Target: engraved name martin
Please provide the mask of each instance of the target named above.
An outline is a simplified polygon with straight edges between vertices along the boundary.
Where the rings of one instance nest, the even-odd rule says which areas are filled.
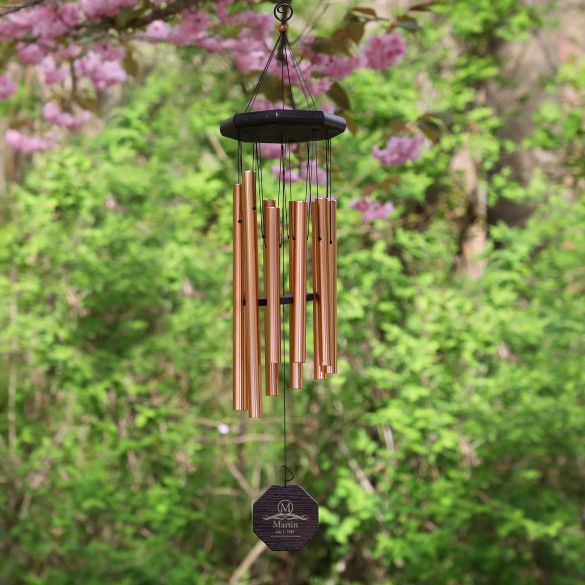
[[[273,528],[294,528],[298,527],[297,521],[306,521],[308,516],[298,515],[293,512],[294,506],[290,500],[283,499],[278,502],[277,509],[277,513],[267,516],[262,516],[263,520],[268,521],[273,520]]]

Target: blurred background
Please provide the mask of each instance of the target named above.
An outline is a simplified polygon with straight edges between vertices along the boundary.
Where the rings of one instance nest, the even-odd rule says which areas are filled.
[[[585,3],[574,0],[454,0],[438,2],[295,1],[290,40],[326,55],[371,55],[333,81],[321,96],[327,105],[348,118],[351,130],[334,141],[334,190],[339,206],[339,374],[322,384],[306,380],[305,389],[289,393],[289,467],[320,505],[321,532],[299,553],[270,553],[251,531],[251,502],[282,475],[282,400],[265,400],[266,417],[254,421],[231,410],[231,186],[236,177],[237,146],[219,136],[219,121],[243,109],[259,74],[229,54],[179,42],[153,42],[157,30],[128,32],[124,18],[104,12],[108,32],[123,49],[124,84],[92,80],[96,90],[74,96],[92,118],[60,124],[58,139],[47,133],[39,144],[25,128],[41,129],[55,117],[46,103],[69,103],[68,82],[49,83],[23,55],[23,36],[10,41],[0,18],[0,62],[16,86],[0,104],[0,581],[2,585],[306,584],[315,585],[579,585],[585,581]],[[399,35],[405,46],[378,67],[372,37]],[[273,16],[271,2],[235,2],[229,12],[252,11]],[[144,2],[127,10],[165,10],[165,4]],[[176,12],[156,20],[173,26]],[[388,140],[404,136],[406,151]]]

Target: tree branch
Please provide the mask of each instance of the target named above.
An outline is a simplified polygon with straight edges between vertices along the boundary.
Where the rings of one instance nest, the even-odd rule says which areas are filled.
[[[47,0],[26,0],[28,1],[16,4],[0,9],[0,18],[10,14],[26,9],[30,8],[43,3]]]
[[[258,558],[267,548],[264,542],[260,541],[250,550],[238,567],[229,580],[229,585],[237,585],[243,576],[250,568]]]

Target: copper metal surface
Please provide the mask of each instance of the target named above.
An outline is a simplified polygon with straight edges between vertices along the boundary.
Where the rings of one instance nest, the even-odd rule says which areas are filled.
[[[262,389],[260,355],[260,333],[258,299],[258,266],[257,243],[257,226],[255,173],[251,171],[244,171],[242,178],[242,214],[244,266],[244,297],[245,301],[244,312],[247,373],[249,384],[249,409],[250,417],[257,418],[262,416]]]
[[[329,343],[330,364],[326,368],[328,373],[337,373],[337,253],[336,230],[336,201],[328,198],[327,203],[327,218],[329,230],[329,236],[327,250],[328,260],[329,292],[328,301],[329,323],[328,339]]]
[[[314,380],[321,380],[326,378],[326,374],[323,370],[322,361],[322,353],[321,342],[322,338],[320,308],[321,310],[320,295],[320,280],[319,276],[320,272],[319,263],[319,243],[318,238],[319,228],[319,224],[317,203],[313,202],[311,209],[312,219],[312,264],[313,286],[313,345],[314,375]]]
[[[318,230],[314,232],[313,237],[317,244],[317,257],[318,296],[321,342],[321,366],[327,366],[331,365],[329,338],[330,317],[329,316],[329,265],[328,258],[329,224],[327,210],[327,200],[324,198],[318,198],[313,202],[314,212],[317,217]]]
[[[289,220],[291,227],[291,238],[289,246],[290,286],[293,299],[290,315],[290,363],[302,363],[306,361],[306,308],[307,278],[307,227],[308,207],[305,201],[295,201],[289,203]]]
[[[264,263],[264,290],[267,304],[264,315],[265,331],[265,363],[267,384],[265,393],[270,396],[278,396],[278,375],[274,376],[270,366],[279,363],[281,358],[281,339],[280,335],[281,329],[280,304],[280,234],[279,209],[275,207],[275,200],[265,200],[263,209],[265,238],[263,243]]]
[[[272,396],[278,396],[279,392],[279,364],[265,363],[266,383],[266,391],[267,395]]]
[[[247,410],[247,396],[245,392],[244,371],[243,307],[242,246],[241,201],[241,185],[236,183],[233,187],[233,407],[235,411]]]
[[[303,383],[303,363],[290,362],[290,389],[302,389]]]

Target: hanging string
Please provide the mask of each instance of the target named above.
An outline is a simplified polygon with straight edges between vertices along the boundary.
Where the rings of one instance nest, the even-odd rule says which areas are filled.
[[[249,101],[245,110],[245,112],[248,112],[254,103],[259,92],[261,86],[264,80],[269,69],[271,63],[278,48],[281,43],[281,36],[279,36],[271,52],[268,60],[262,72],[258,82]]]
[[[329,137],[329,132],[327,132],[326,149],[326,190],[329,201],[329,244],[333,244],[332,234],[333,214],[333,209],[332,202],[333,198],[332,187],[332,147],[331,140]]]
[[[237,167],[238,179],[238,183],[241,184],[242,180],[243,155],[242,148],[242,143],[239,139],[238,142],[238,156]]]
[[[306,162],[307,166],[307,170],[305,178],[305,200],[308,201],[308,221],[310,229],[311,229],[312,198],[312,189],[310,183],[310,148],[310,144],[308,141],[306,144],[307,151],[306,155],[307,157]]]
[[[315,101],[309,87],[308,83],[305,78],[300,67],[300,62],[298,62],[296,58],[294,53],[291,47],[290,52],[293,64],[299,80],[299,85],[302,91],[306,101],[309,110],[311,107],[316,110],[317,108]]]
[[[252,163],[251,170],[255,171],[256,167],[256,155],[257,151],[256,144],[254,141],[252,144],[251,142],[252,154]],[[256,208],[256,201],[254,201],[254,205],[253,209],[255,212]]]
[[[281,253],[281,291],[286,290],[286,272],[285,270],[286,244],[290,236],[288,212],[286,164],[287,156],[290,160],[290,145],[288,145],[288,136],[286,130],[281,145],[281,153],[279,166],[278,189],[278,202],[281,212],[281,239],[280,243]],[[283,464],[281,468],[283,472],[283,485],[294,479],[294,475],[288,466],[287,412],[287,388],[288,384],[287,373],[287,347],[285,335],[281,335],[281,355],[283,390]],[[285,318],[285,305],[281,305],[281,327],[284,328]],[[290,181],[290,171],[289,173],[289,183]]]
[[[288,41],[288,37],[286,33],[283,33],[283,42],[284,48],[283,53],[283,57],[287,72],[289,90],[292,109],[295,110],[296,108],[292,86],[291,78],[290,74],[289,61],[287,53],[287,46],[288,48],[288,52],[292,54],[292,49]]]
[[[254,153],[255,165],[254,170],[256,173],[257,197],[259,196],[259,205],[257,204],[258,213],[260,214],[261,234],[264,242],[266,236],[265,232],[264,215],[264,200],[263,179],[262,168],[263,164],[260,143],[254,141]]]
[[[315,171],[316,196],[318,199],[319,197],[319,178],[318,174],[319,166],[319,155],[318,157],[319,148],[318,143],[314,142],[313,141],[314,149]]]

